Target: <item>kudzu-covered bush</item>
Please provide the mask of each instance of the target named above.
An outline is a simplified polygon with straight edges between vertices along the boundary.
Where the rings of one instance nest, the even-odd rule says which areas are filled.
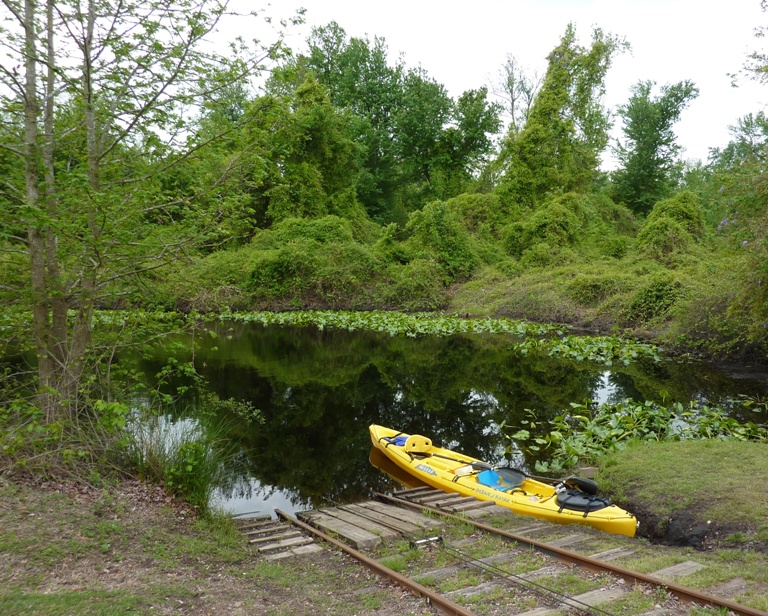
[[[681,282],[668,273],[664,272],[652,276],[634,292],[624,311],[624,318],[631,323],[645,323],[665,315],[669,310],[682,295],[684,290]]]
[[[436,201],[425,205],[423,209],[411,213],[405,230],[411,234],[408,243],[415,252],[421,252],[425,258],[433,258],[442,266],[445,282],[467,279],[479,262],[473,249],[470,236],[456,211],[452,210],[445,202]]]
[[[671,198],[657,202],[654,206],[646,221],[646,227],[661,219],[666,218],[674,220],[689,234],[694,238],[701,238],[704,231],[704,220],[699,200],[691,191],[684,191]]]
[[[574,196],[569,194],[550,201],[531,212],[527,217],[509,224],[502,230],[502,241],[507,254],[519,257],[527,250],[538,244],[543,243],[555,246],[571,245],[575,243],[583,227],[578,215],[573,210],[577,210],[583,215],[586,211],[586,206]]]
[[[317,267],[314,279],[310,281],[309,292],[321,301],[321,305],[336,309],[369,309],[373,303],[372,294],[373,284],[380,272],[380,262],[368,247],[354,243],[323,246],[316,255]]]
[[[579,274],[567,283],[565,290],[566,295],[576,303],[583,306],[595,306],[615,294],[627,291],[632,286],[632,277],[624,274]]]
[[[446,203],[449,208],[458,213],[464,226],[472,233],[476,233],[485,228],[496,234],[502,221],[509,216],[502,210],[502,202],[498,195],[491,193],[464,193],[448,200]]]
[[[274,250],[266,250],[256,254],[253,261],[248,289],[256,297],[271,299],[289,296],[296,296],[309,285],[317,270],[318,264],[315,253],[316,244],[312,247],[305,243],[290,243]]]
[[[406,264],[393,263],[388,266],[386,273],[388,280],[381,290],[378,303],[385,308],[398,308],[414,311],[433,311],[443,308],[447,301],[445,288],[441,283],[442,268],[436,261],[428,259],[416,259]]]
[[[637,241],[637,247],[642,254],[663,263],[671,263],[676,256],[687,251],[693,243],[693,239],[683,226],[671,217],[661,216],[647,222],[638,236]]]
[[[282,244],[292,241],[298,241],[313,240],[320,243],[340,243],[353,241],[353,229],[350,221],[333,215],[328,215],[318,219],[300,218],[288,218],[276,224],[270,229],[275,241]]]
[[[290,303],[294,305],[313,306],[369,308],[372,302],[371,291],[380,272],[380,263],[369,248],[358,243],[324,244],[312,240],[301,242],[291,242],[277,249],[257,252],[253,261],[248,290],[256,300],[281,300],[281,304]]]
[[[624,205],[615,203],[611,198],[603,194],[590,195],[590,199],[594,206],[601,220],[605,223],[616,233],[633,236],[637,230],[637,222],[632,211]]]

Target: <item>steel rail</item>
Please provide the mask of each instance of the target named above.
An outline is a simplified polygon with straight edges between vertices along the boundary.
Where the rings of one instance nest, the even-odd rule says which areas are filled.
[[[525,544],[567,563],[576,565],[596,573],[608,573],[630,582],[641,582],[663,588],[685,603],[694,603],[716,607],[724,607],[738,615],[747,616],[768,616],[768,612],[742,605],[726,599],[722,599],[641,573],[608,563],[539,541],[486,525],[466,517],[460,516],[428,506],[415,503],[394,496],[373,492],[377,498],[418,510],[425,510],[437,515],[473,525],[480,530],[496,534],[517,542]]]
[[[386,567],[375,560],[308,524],[276,508],[275,513],[281,518],[323,540],[339,548],[360,562],[380,576],[391,580],[415,594],[425,597],[430,604],[449,616],[475,616],[475,614],[447,598],[435,593],[414,581]]]
[[[517,574],[512,573],[494,565],[484,562],[460,551],[460,550],[443,545],[443,549],[458,557],[464,565],[474,567],[486,573],[507,584],[515,584],[520,587],[535,593],[547,600],[553,601],[566,607],[574,609],[580,613],[597,615],[614,616],[612,613],[582,601],[576,598],[552,589]]]

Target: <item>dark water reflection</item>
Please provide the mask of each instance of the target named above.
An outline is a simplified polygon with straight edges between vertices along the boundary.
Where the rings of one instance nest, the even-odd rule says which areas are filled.
[[[685,403],[692,399],[729,404],[739,394],[764,396],[768,391],[765,380],[756,375],[737,378],[707,365],[682,365],[671,362],[637,364],[607,371],[604,367],[540,355],[523,355],[511,348],[509,337],[500,335],[406,338],[374,333],[251,325],[222,326],[217,337],[204,336],[188,342],[189,354],[173,354],[179,360],[193,362],[212,390],[224,399],[248,400],[263,412],[264,424],[252,426],[231,417],[228,435],[241,449],[240,463],[222,492],[225,505],[239,511],[261,510],[270,514],[275,507],[291,511],[366,498],[372,490],[391,489],[392,482],[368,462],[370,443],[367,428],[372,422],[430,436],[434,442],[489,461],[498,461],[509,444],[496,428],[503,421],[514,427],[525,417],[525,409],[533,409],[540,418],[553,417],[572,402],[618,400],[626,398],[659,400],[662,396]],[[156,375],[168,357],[160,356],[140,364],[147,375]]]

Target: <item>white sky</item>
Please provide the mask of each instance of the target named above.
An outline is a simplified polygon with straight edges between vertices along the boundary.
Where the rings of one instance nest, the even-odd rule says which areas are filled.
[[[422,66],[432,78],[445,85],[452,97],[468,89],[489,85],[510,52],[524,65],[543,74],[548,53],[557,44],[568,22],[574,22],[579,42],[588,46],[593,26],[626,38],[633,50],[616,59],[608,75],[605,104],[613,108],[628,101],[630,87],[639,80],[654,80],[660,85],[690,79],[698,86],[701,95],[688,106],[676,128],[679,143],[685,148],[684,158],[706,159],[710,147],[725,145],[729,139],[728,127],[744,114],[761,110],[768,100],[768,87],[742,79],[740,88],[732,88],[728,74],[740,71],[749,52],[761,48],[762,39],[754,38],[754,28],[768,22],[768,13],[761,12],[759,0],[479,0],[470,2],[451,0],[381,0],[377,2],[345,0],[277,0],[264,10],[275,17],[286,17],[302,6],[306,9],[306,25],[294,30],[287,43],[296,51],[302,50],[310,28],[335,20],[352,37],[385,37],[392,62],[402,53],[407,67]],[[241,0],[253,8],[252,0]]]

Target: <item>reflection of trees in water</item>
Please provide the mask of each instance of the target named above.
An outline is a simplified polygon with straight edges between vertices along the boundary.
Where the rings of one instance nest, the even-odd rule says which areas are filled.
[[[406,338],[363,332],[282,327],[229,326],[231,337],[205,340],[194,356],[198,368],[221,398],[247,400],[262,411],[265,423],[251,426],[235,417],[230,418],[228,435],[244,453],[241,466],[234,464],[231,484],[222,488],[235,494],[247,484],[246,474],[234,470],[243,467],[264,486],[273,486],[296,496],[295,501],[314,506],[365,498],[371,490],[386,490],[392,486],[391,480],[367,462],[370,446],[367,425],[377,423],[428,436],[437,444],[453,446],[470,455],[492,461],[507,443],[494,427],[503,421],[515,430],[530,408],[539,419],[551,418],[572,403],[588,400],[600,385],[605,368],[535,354],[523,355],[509,347],[511,339],[500,335]],[[690,390],[707,377],[691,378],[690,370],[670,364],[624,367],[610,374],[609,381],[619,397],[657,398],[660,390],[670,391],[670,398],[686,401],[696,392]],[[155,374],[164,359],[145,365],[147,374]]]

